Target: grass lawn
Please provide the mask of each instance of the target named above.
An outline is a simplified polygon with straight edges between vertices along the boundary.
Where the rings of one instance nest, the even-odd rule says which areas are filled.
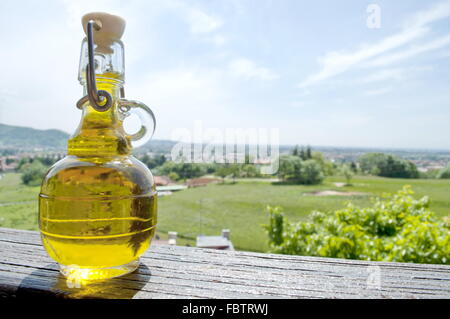
[[[14,203],[28,201],[37,201],[39,192],[39,187],[32,187],[23,185],[20,178],[21,174],[17,173],[8,173],[6,174],[0,174],[3,178],[0,178],[0,205],[10,203]]]
[[[39,190],[39,187],[31,187],[21,184],[20,174],[16,173],[10,173],[6,174],[2,174],[2,178],[0,180],[0,226],[2,227],[23,229],[30,230],[38,230],[37,225],[38,209],[37,202]]]
[[[304,219],[313,209],[327,212],[342,208],[349,200],[360,206],[369,206],[371,197],[387,192],[394,193],[405,185],[411,185],[417,196],[429,195],[432,200],[432,209],[440,216],[450,216],[450,180],[413,180],[364,177],[353,178],[353,186],[335,187],[334,182],[344,182],[343,178],[330,177],[322,185],[314,186],[288,185],[275,185],[268,181],[242,180],[235,184],[230,183],[210,185],[177,192],[172,195],[159,198],[158,221],[158,234],[165,239],[168,231],[177,231],[179,235],[178,243],[182,245],[188,244],[195,245],[195,239],[198,234],[219,235],[223,228],[230,228],[232,241],[236,248],[242,250],[263,251],[267,249],[267,237],[261,226],[269,221],[265,209],[267,205],[282,206],[288,218],[292,221]],[[24,229],[37,229],[37,197],[40,187],[28,187],[20,184],[20,174],[8,173],[0,181],[0,226]],[[321,190],[351,191],[364,193],[368,195],[347,197],[339,196],[313,196],[304,194]]]
[[[450,214],[450,182],[441,180],[408,180],[371,177],[358,177],[353,180],[353,186],[341,187],[335,187],[334,182],[343,182],[343,178],[333,177],[328,179],[324,184],[317,186],[285,185],[275,185],[265,182],[240,182],[236,184],[219,184],[185,190],[166,197],[160,198],[158,214],[160,231],[176,231],[183,236],[192,239],[191,244],[195,244],[195,236],[201,233],[207,235],[220,234],[222,228],[230,228],[233,243],[237,249],[246,250],[263,251],[267,250],[266,235],[261,225],[268,223],[268,216],[265,210],[267,205],[282,206],[287,217],[292,221],[305,219],[311,211],[316,210],[327,212],[342,208],[349,201],[361,206],[366,206],[370,205],[371,198],[386,192],[395,192],[408,184],[412,186],[418,196],[429,195],[432,199],[432,209],[440,216],[446,216]],[[309,196],[303,194],[322,190],[352,191],[367,193],[367,196],[354,196],[350,197],[336,196]]]

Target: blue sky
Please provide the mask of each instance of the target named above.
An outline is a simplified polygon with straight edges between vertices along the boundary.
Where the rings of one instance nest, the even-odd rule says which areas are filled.
[[[83,14],[92,11],[105,11],[120,15],[128,21],[123,39],[126,50],[127,97],[145,102],[154,109],[158,119],[156,138],[170,139],[176,128],[193,129],[195,121],[201,121],[204,128],[280,128],[280,143],[318,145],[411,148],[450,148],[450,1],[245,1],[183,1],[175,0],[153,1],[22,1],[2,0],[0,4],[0,38],[3,44],[0,53],[0,122],[44,129],[57,128],[72,133],[78,124],[80,113],[74,105],[83,92],[77,81],[78,60],[83,34],[80,19]],[[380,7],[381,28],[367,28],[367,6],[373,3]]]

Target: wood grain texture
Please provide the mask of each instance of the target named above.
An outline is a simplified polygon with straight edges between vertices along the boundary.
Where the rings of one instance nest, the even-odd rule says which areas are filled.
[[[268,254],[234,251],[224,251],[175,246],[153,245],[141,259],[141,266],[134,273],[115,279],[94,283],[78,288],[69,288],[65,279],[59,273],[57,264],[49,258],[41,245],[40,238],[37,232],[0,228],[0,297],[26,297],[101,298],[450,298],[450,266],[440,265],[378,262]],[[368,285],[369,274],[379,274],[380,286]]]

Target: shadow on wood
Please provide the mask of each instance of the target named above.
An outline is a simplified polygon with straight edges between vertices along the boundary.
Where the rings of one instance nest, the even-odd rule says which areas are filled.
[[[95,281],[87,283],[82,283],[78,285],[67,281],[67,279],[56,270],[55,264],[49,264],[34,271],[22,280],[16,292],[15,296],[19,298],[30,297],[53,298],[57,297],[64,298],[102,298],[106,298],[132,299],[145,285],[151,279],[151,273],[147,265],[141,264],[137,270],[124,276],[107,280]]]

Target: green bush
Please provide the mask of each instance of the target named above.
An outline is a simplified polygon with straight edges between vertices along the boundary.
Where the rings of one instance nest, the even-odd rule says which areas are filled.
[[[47,167],[40,161],[39,160],[35,160],[30,164],[26,164],[22,166],[20,170],[22,174],[21,177],[23,183],[30,186],[36,186],[40,185],[44,176],[47,171]]]
[[[359,159],[360,166],[363,172],[370,174],[384,177],[401,178],[419,178],[419,172],[415,164],[411,162],[394,155],[390,155],[381,153],[369,153],[362,155]]]
[[[148,168],[152,169],[154,168],[162,165],[167,161],[165,156],[163,155],[157,155],[153,157],[148,156],[150,155],[145,154],[144,156],[140,158],[140,161],[144,163]]]
[[[320,165],[317,161],[313,159],[303,160],[300,157],[291,155],[280,156],[280,163],[278,172],[278,176],[284,181],[289,182],[300,184],[309,185],[319,184],[324,180],[324,175],[322,169]]]
[[[316,161],[311,159],[312,160],[307,160],[303,162],[301,167],[299,180],[301,184],[310,185],[314,185],[322,183],[323,179],[324,179],[324,175],[320,166]]]
[[[203,164],[189,163],[178,163],[166,161],[163,165],[159,166],[154,169],[154,175],[168,175],[172,173],[176,173],[180,179],[184,180],[186,179],[199,177],[205,175],[207,167]]]
[[[270,214],[270,223],[265,228],[268,233],[271,250],[276,253],[368,260],[425,263],[435,263],[450,264],[450,227],[449,222],[439,220],[429,208],[430,202],[428,196],[417,200],[413,196],[413,191],[406,185],[402,190],[392,196],[387,196],[375,200],[372,207],[360,208],[350,204],[345,208],[330,214],[325,214],[321,212],[313,212],[310,216],[310,221],[305,222],[291,223],[287,221],[279,207],[267,207]]]
[[[448,166],[439,171],[438,175],[437,173],[437,178],[442,179],[450,179],[450,166]]]
[[[342,165],[340,168],[340,174],[341,174],[345,177],[347,186],[348,185],[351,185],[351,181],[354,175],[354,171],[350,165],[346,164],[342,164]]]

